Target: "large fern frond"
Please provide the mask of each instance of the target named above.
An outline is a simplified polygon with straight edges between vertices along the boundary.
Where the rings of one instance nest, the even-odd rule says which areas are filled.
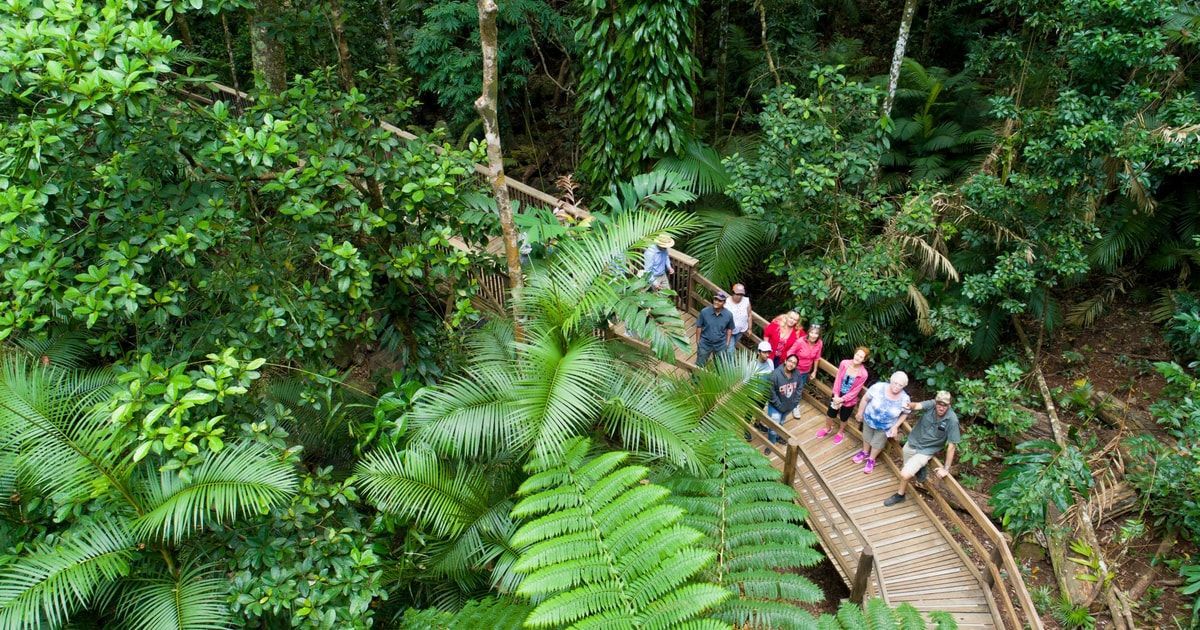
[[[70,530],[53,546],[45,546],[0,567],[0,628],[22,630],[29,628],[56,627],[63,625],[73,612],[88,605],[100,589],[129,573],[135,545],[132,535],[118,522],[104,519],[77,526]]]
[[[106,370],[72,370],[42,365],[32,358],[10,355],[0,359],[0,449],[16,454],[17,473],[50,496],[60,494],[69,498],[85,497],[92,491],[94,479],[104,478],[112,488],[126,489],[121,463],[125,450],[122,435],[99,405],[113,394],[117,387],[113,373]]]
[[[529,604],[505,597],[489,597],[481,600],[471,600],[459,611],[455,613],[434,609],[406,611],[400,622],[399,630],[475,630],[485,628],[492,630],[519,630],[524,627],[524,622],[533,608]]]
[[[40,362],[60,368],[80,369],[84,367],[86,357],[90,354],[91,350],[88,346],[85,335],[71,333],[47,338],[25,337],[19,337],[15,340],[18,345]]]
[[[684,523],[704,533],[703,545],[717,552],[717,561],[705,574],[710,580],[730,590],[732,596],[712,614],[740,628],[811,628],[815,623],[813,616],[798,605],[823,600],[822,590],[806,578],[793,572],[794,568],[815,566],[823,557],[815,548],[817,537],[803,526],[807,512],[795,503],[795,491],[779,482],[778,471],[756,450],[734,433],[723,431],[713,435],[710,441],[715,461],[699,476],[673,474],[664,484],[672,493],[668,501],[686,510]]]
[[[628,454],[616,451],[588,458],[589,440],[578,438],[566,443],[560,456],[535,458],[527,468],[531,474],[518,493],[524,497],[513,510],[514,518],[531,519],[516,531],[511,542],[522,551],[514,570],[525,575],[517,594],[532,599],[536,606],[525,622],[529,627],[556,627],[576,624],[581,627],[677,627],[700,624],[705,614],[731,595],[727,589],[692,579],[714,561],[714,552],[694,546],[702,534],[681,524],[684,510],[664,503],[668,490],[645,482],[646,468],[622,465]]]
[[[213,523],[229,523],[241,516],[265,512],[296,492],[298,477],[293,466],[272,453],[267,447],[249,441],[230,445],[220,452],[211,455],[192,471],[191,481],[183,481],[172,470],[148,475],[143,482],[143,491],[148,511],[134,522],[134,531],[141,540],[154,539],[179,541]]]
[[[222,576],[209,573],[202,567],[186,567],[176,576],[168,576],[135,580],[125,586],[117,603],[117,611],[125,626],[132,629],[179,630],[224,630],[230,627],[230,612],[226,602],[228,594],[228,583]]]

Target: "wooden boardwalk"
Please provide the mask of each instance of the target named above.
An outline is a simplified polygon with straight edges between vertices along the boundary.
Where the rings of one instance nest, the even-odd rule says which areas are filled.
[[[943,611],[952,615],[962,629],[1006,628],[985,578],[946,527],[911,487],[907,494],[910,500],[892,507],[884,507],[882,501],[893,494],[899,482],[899,467],[884,453],[872,474],[864,474],[862,465],[850,460],[861,445],[861,435],[851,427],[841,444],[833,444],[832,435],[820,440],[814,435],[824,424],[825,395],[817,383],[806,390],[802,418],[791,418],[780,428],[759,412],[759,422],[766,423],[801,449],[793,485],[809,514],[808,525],[822,540],[822,547],[848,585],[852,581],[864,545],[873,549],[876,570],[871,573],[868,594],[884,598],[891,606],[907,602],[923,613]],[[782,446],[770,444],[762,433],[747,427],[752,442],[763,450],[775,467],[784,471],[787,450]],[[670,371],[691,369],[695,359],[694,353],[679,353]],[[689,326],[694,325],[694,316],[689,313],[683,318]]]
[[[850,459],[862,442],[849,434],[839,446],[832,443],[832,437],[817,439],[814,434],[824,423],[823,407],[810,398],[802,418],[791,420],[782,427],[788,436],[798,442],[806,457],[798,458],[795,487],[810,514],[810,527],[819,534],[827,553],[849,584],[864,544],[869,544],[877,561],[879,575],[872,575],[872,593],[883,596],[892,606],[906,601],[923,613],[940,610],[951,614],[963,629],[1005,627],[979,571],[937,517],[909,490],[910,499],[896,506],[884,507],[882,501],[893,494],[899,480],[898,470],[885,455],[871,474],[864,474],[862,464],[855,464]],[[771,446],[768,457],[782,471],[785,461],[783,449]],[[767,446],[763,436],[752,436],[758,444]],[[848,524],[842,510],[853,520]]]

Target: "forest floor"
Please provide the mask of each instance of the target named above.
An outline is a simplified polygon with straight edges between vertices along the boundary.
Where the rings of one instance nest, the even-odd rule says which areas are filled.
[[[1153,362],[1172,360],[1171,352],[1163,340],[1161,325],[1150,322],[1148,305],[1117,304],[1087,329],[1064,329],[1046,341],[1041,353],[1043,373],[1051,390],[1067,392],[1086,380],[1095,390],[1107,392],[1127,403],[1131,409],[1145,412],[1151,402],[1157,399],[1165,383],[1153,368]],[[1157,578],[1135,605],[1134,616],[1139,628],[1189,628],[1190,601],[1178,592],[1176,572],[1162,565],[1151,567],[1151,561],[1161,540],[1161,533],[1153,528],[1152,517],[1144,515],[1149,532],[1124,544],[1119,539],[1121,529],[1129,520],[1143,516],[1134,511],[1097,524],[1097,534],[1107,557],[1115,566],[1117,588],[1126,591],[1148,571],[1157,571]],[[1031,593],[1044,588],[1057,600],[1057,590],[1053,571],[1042,547],[1032,540],[1021,540],[1015,544],[1019,564],[1028,569],[1025,579]],[[1120,429],[1095,420],[1085,421],[1072,410],[1059,408],[1061,421],[1088,431],[1102,447],[1120,436]],[[994,484],[1002,468],[1001,461],[994,460],[976,467],[961,466],[958,477],[968,477],[975,489],[984,492]],[[1112,627],[1107,609],[1101,600],[1090,607],[1098,628]],[[1177,542],[1168,557],[1198,554],[1195,545]],[[1065,628],[1054,616],[1052,603],[1041,613],[1046,628]],[[1166,437],[1154,427],[1159,438]]]

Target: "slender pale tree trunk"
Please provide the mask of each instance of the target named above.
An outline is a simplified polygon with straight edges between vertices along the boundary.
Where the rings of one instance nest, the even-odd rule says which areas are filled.
[[[272,92],[277,94],[286,89],[286,71],[285,52],[282,45],[271,33],[268,22],[279,17],[282,12],[282,3],[278,0],[257,0],[254,9],[250,14],[250,28],[252,59],[254,71],[261,74]]]
[[[515,301],[519,294],[523,284],[516,228],[511,207],[502,160],[502,148],[497,117],[499,80],[498,73],[498,37],[497,22],[498,6],[495,0],[477,0],[483,67],[482,94],[475,102],[475,107],[482,119],[487,147],[488,167],[488,178],[495,196],[504,243],[510,287]]]
[[[762,46],[765,54],[769,70],[774,80],[776,87],[781,86],[781,81],[779,73],[773,59],[767,34],[767,25],[766,12],[763,0],[756,0],[754,4],[758,12],[760,24],[760,34]]]
[[[890,116],[898,83],[902,63],[905,53],[913,19],[920,0],[906,0],[903,11],[899,30],[890,70],[886,97],[883,106],[883,112],[884,116]]]
[[[225,13],[221,13],[221,23],[223,28],[224,38],[231,80],[231,84],[236,91],[241,92],[236,69],[234,56],[233,41],[227,18]]]
[[[394,68],[399,66],[398,53],[396,46],[391,20],[391,7],[388,0],[377,0],[381,26],[383,30],[385,38],[385,46],[386,54],[389,66]]]
[[[715,123],[712,136],[714,140],[719,136],[722,130],[725,110],[728,56],[728,0],[720,0],[720,8],[718,14],[718,27],[719,31],[718,40],[717,83],[717,92],[715,106]]]
[[[345,35],[343,12],[341,0],[327,0],[330,23],[334,38],[338,62],[338,73],[344,89],[348,92],[355,87],[354,72],[351,62],[348,42]]]

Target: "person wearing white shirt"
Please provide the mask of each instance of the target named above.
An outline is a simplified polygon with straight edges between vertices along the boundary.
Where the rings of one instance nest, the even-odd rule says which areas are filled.
[[[750,299],[746,296],[744,285],[739,283],[732,286],[732,294],[725,307],[734,317],[734,328],[728,349],[731,353],[737,345],[741,336],[750,329],[752,315]]]

